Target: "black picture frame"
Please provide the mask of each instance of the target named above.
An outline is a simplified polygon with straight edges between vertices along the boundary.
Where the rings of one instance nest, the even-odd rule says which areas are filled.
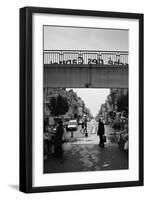
[[[144,43],[143,34],[143,26],[144,22],[143,18],[143,14],[133,13],[108,12],[102,11],[80,10],[65,9],[53,8],[31,7],[25,7],[20,9],[20,72],[20,159],[20,185],[19,187],[20,191],[28,193],[41,192],[65,191],[72,190],[96,189],[101,188],[129,187],[132,186],[142,186],[144,177],[143,172],[143,109],[143,48],[143,41]],[[32,162],[32,127],[32,105],[33,107],[32,98],[33,91],[32,84],[32,78],[33,74],[32,69],[32,39],[33,41],[32,30],[33,26],[32,17],[34,13],[51,14],[56,14],[76,16],[83,16],[88,17],[92,16],[97,17],[105,17],[129,19],[137,19],[139,22],[139,180],[133,181],[120,182],[96,183],[88,184],[88,183],[77,185],[52,186],[38,187],[32,187],[32,177],[33,173]]]

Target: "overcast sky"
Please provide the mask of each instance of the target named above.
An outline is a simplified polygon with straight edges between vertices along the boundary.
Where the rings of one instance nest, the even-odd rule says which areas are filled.
[[[91,112],[94,117],[97,115],[100,108],[101,104],[105,103],[106,98],[110,93],[110,89],[97,89],[91,88],[93,89],[85,88],[80,89],[76,88],[72,88],[74,92],[77,92],[77,95],[82,98],[83,101],[84,99],[85,106],[89,108]]]
[[[128,30],[100,29],[85,28],[67,27],[44,26],[44,49],[47,50],[79,50],[77,49],[86,50],[102,50],[106,51],[111,50],[109,51],[115,50],[129,51],[128,40],[128,36],[129,32]]]
[[[115,51],[129,51],[129,30],[99,29],[88,28],[66,27],[44,26],[44,49],[47,50],[79,50],[77,49],[84,50],[94,50]],[[109,89],[74,89],[74,90],[84,101],[86,105],[91,111],[94,117],[98,112],[102,103],[105,103],[106,98],[110,91]]]

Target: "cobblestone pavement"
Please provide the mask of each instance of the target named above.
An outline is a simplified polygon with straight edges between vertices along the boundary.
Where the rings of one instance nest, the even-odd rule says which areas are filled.
[[[56,158],[52,155],[47,158],[49,159],[44,160],[44,173],[70,172],[90,171],[105,170],[111,170],[128,169],[128,157],[127,153],[119,149],[117,142],[117,138],[113,135],[114,131],[109,125],[105,125],[105,133],[107,137],[107,141],[104,148],[101,148],[98,146],[99,142],[99,138],[96,133],[97,133],[97,124],[94,120],[91,122],[89,122],[87,127],[88,131],[88,137],[86,138],[84,134],[80,132],[80,128],[79,126],[78,131],[74,132],[74,136],[72,139],[69,131],[65,135],[69,142],[70,149],[66,151],[64,151],[63,157],[59,158]]]

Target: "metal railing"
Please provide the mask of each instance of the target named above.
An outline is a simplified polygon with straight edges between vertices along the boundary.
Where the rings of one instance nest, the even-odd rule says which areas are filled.
[[[101,51],[83,50],[44,50],[43,54],[44,64],[57,64],[62,65],[62,64],[66,65],[71,64],[80,65],[84,64],[89,65],[94,64],[100,66],[104,65],[121,66],[128,66],[128,57],[129,53],[126,51]]]

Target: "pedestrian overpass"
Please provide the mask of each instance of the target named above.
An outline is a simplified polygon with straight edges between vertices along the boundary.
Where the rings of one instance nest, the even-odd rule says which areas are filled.
[[[128,52],[124,51],[99,51],[65,50],[44,50],[43,54],[44,72],[43,78],[44,82],[44,87],[58,87],[81,88],[128,88],[128,66],[129,68],[128,59]]]

